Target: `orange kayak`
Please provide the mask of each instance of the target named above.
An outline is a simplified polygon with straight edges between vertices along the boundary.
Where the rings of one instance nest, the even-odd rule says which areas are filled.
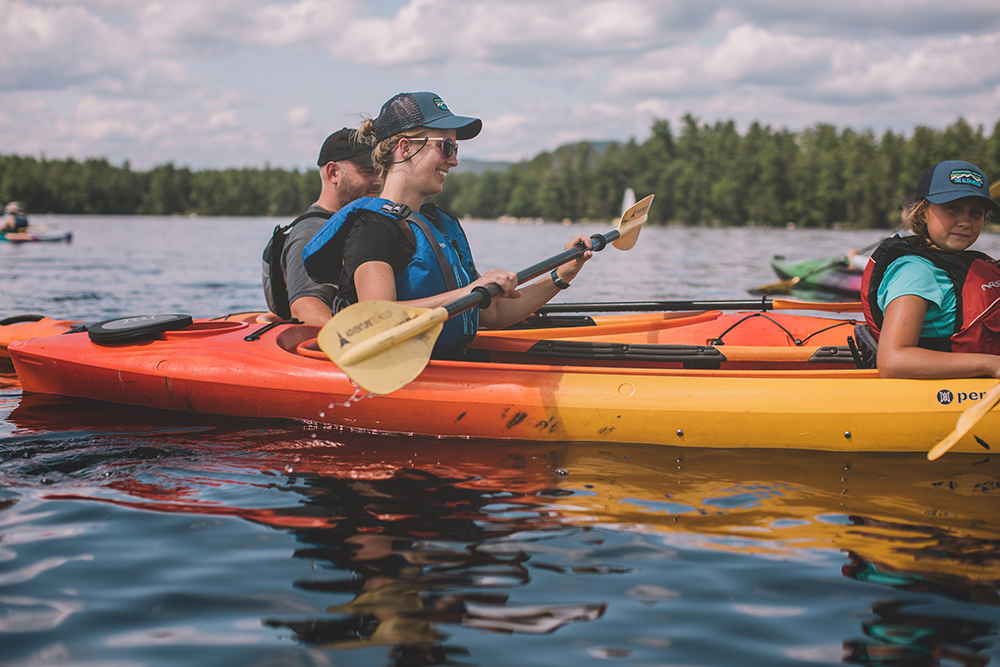
[[[594,325],[481,332],[469,347],[490,352],[490,360],[523,363],[569,360],[578,365],[622,366],[679,364],[684,368],[762,369],[778,362],[783,370],[855,367],[847,340],[858,321],[782,313],[748,312],[725,313],[715,310],[697,313],[651,313],[593,317]]]
[[[0,362],[9,361],[10,357],[8,350],[10,344],[17,341],[44,336],[58,335],[85,325],[85,321],[77,320],[55,319],[40,315],[26,314],[0,319]],[[230,319],[251,322],[255,321],[263,314],[254,312],[228,315],[216,319],[225,320]]]
[[[497,354],[514,350],[525,351],[538,339],[559,340],[583,340],[629,344],[714,345],[718,347],[728,345],[730,350],[739,347],[797,348],[798,352],[785,358],[807,360],[820,348],[840,346],[840,355],[847,355],[846,340],[856,322],[781,313],[749,312],[723,313],[717,309],[693,313],[659,312],[607,315],[538,318],[533,328],[485,331],[472,343],[473,348],[494,350]],[[0,320],[0,359],[9,359],[8,347],[12,342],[36,337],[61,334],[85,324],[82,320],[55,319],[39,315],[21,315]],[[248,312],[210,319],[225,321],[229,320],[267,323],[272,316],[268,313]]]
[[[667,352],[668,358],[645,360],[579,358],[504,348],[504,361],[494,361],[490,346],[541,345],[582,342],[592,347],[603,341],[547,339],[529,330],[521,336],[482,336],[476,353],[488,360],[431,361],[414,382],[386,396],[373,395],[359,388],[316,347],[317,327],[290,324],[264,325],[242,321],[200,320],[180,329],[161,332],[139,341],[95,342],[90,331],[12,342],[9,350],[24,391],[94,399],[116,403],[215,415],[291,418],[325,423],[349,430],[447,437],[542,441],[664,444],[673,446],[787,448],[850,451],[926,451],[954,428],[958,416],[985,396],[995,379],[886,380],[871,370],[858,370],[844,358],[819,364],[768,360],[734,362],[718,359],[685,367],[685,360],[670,357],[678,348],[701,347],[727,354],[746,346],[666,345],[650,342],[644,352]],[[989,414],[952,451],[981,453],[1000,440],[1000,416]],[[845,336],[850,327],[823,320],[835,329]],[[653,337],[656,330],[614,334]],[[798,320],[780,319],[788,330]],[[773,349],[797,351],[795,344]]]
[[[50,318],[40,315],[19,315],[0,320],[0,360],[9,360],[8,346],[15,341],[28,339],[40,336],[58,335],[78,326],[83,322],[75,320],[61,320]]]

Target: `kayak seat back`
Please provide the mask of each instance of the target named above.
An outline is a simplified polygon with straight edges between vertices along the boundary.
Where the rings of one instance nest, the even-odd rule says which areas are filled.
[[[877,350],[878,344],[872,333],[866,324],[862,323],[854,326],[854,335],[853,339],[856,344],[858,355],[856,358],[856,363],[859,368],[873,369],[877,367]]]

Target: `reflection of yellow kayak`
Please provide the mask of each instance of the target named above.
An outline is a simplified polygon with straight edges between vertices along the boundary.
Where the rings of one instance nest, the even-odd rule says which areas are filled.
[[[565,472],[559,487],[575,491],[572,495],[552,495],[551,502],[568,520],[585,525],[636,525],[667,533],[673,543],[758,554],[770,558],[806,557],[812,549],[836,549],[852,554],[853,576],[898,585],[937,584],[964,588],[972,595],[1000,604],[1000,470],[994,461],[953,456],[930,465],[923,457],[873,454],[844,455],[818,452],[797,452],[793,458],[769,452],[663,449],[631,446],[626,453],[597,445],[569,445],[559,463]]]

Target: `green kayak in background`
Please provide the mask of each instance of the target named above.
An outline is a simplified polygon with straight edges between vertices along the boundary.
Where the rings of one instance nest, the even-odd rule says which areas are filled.
[[[844,296],[859,297],[863,272],[851,263],[846,257],[831,259],[812,259],[794,263],[787,262],[783,256],[775,256],[770,263],[777,276],[783,280],[799,279],[793,284],[795,288],[809,289],[828,292]]]

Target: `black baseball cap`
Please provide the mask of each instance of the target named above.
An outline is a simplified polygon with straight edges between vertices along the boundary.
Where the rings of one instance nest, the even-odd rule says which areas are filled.
[[[482,130],[482,121],[478,118],[455,116],[439,96],[431,92],[416,92],[414,93],[399,93],[384,104],[378,116],[373,123],[376,143],[400,133],[418,127],[424,127],[436,129],[455,129],[457,140],[473,139]]]
[[[345,127],[327,137],[322,146],[317,163],[318,166],[323,166],[328,163],[349,160],[363,167],[372,167],[372,145],[360,135],[357,130]]]

